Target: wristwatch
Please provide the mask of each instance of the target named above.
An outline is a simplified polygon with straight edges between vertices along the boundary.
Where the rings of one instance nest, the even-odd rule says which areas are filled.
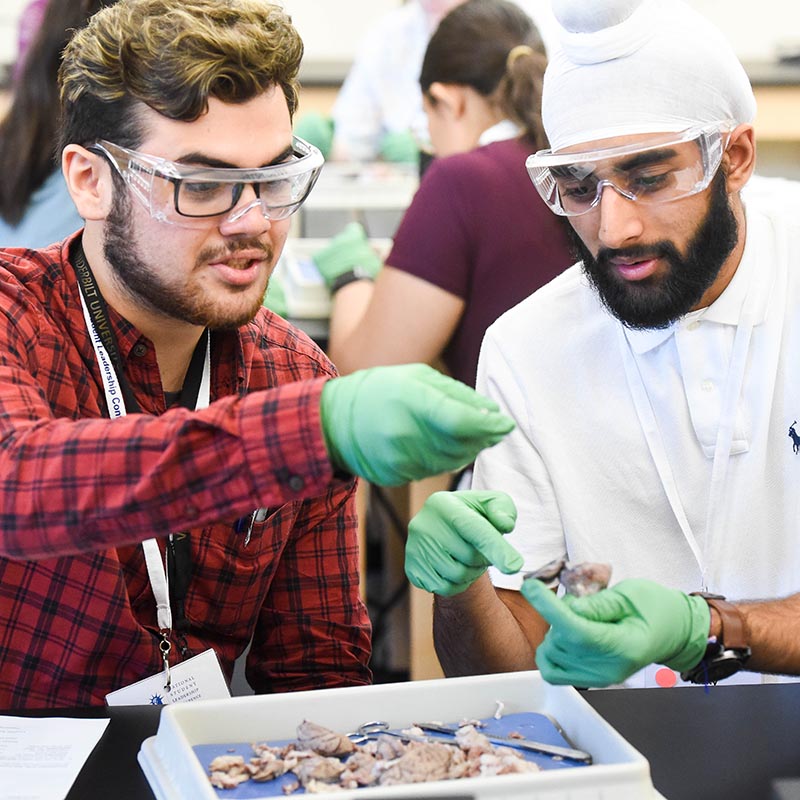
[[[711,608],[715,609],[720,616],[721,628],[719,636],[710,638],[704,656],[698,664],[681,674],[682,680],[700,684],[715,684],[737,672],[744,666],[751,654],[751,650],[746,641],[743,619],[738,609],[721,595],[702,592],[692,592],[691,595],[703,597]]]
[[[330,294],[333,295],[345,286],[353,282],[364,280],[374,281],[374,277],[369,271],[360,266],[355,267],[341,274],[334,279],[330,287]]]

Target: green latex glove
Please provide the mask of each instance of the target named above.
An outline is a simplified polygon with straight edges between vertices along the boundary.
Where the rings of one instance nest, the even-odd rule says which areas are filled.
[[[380,258],[370,244],[363,226],[357,222],[351,222],[340,233],[333,237],[328,245],[313,255],[312,259],[329,288],[337,277],[357,267],[372,277],[376,276],[382,265]]]
[[[522,594],[551,626],[536,654],[537,665],[547,682],[588,687],[601,687],[620,682],[650,663],[660,663],[678,671],[686,670],[699,662],[705,653],[710,625],[710,612],[704,599],[667,588],[648,580],[635,579],[625,580],[613,587],[588,596],[559,598],[539,580],[529,579],[522,586]]]
[[[379,152],[380,157],[385,161],[395,163],[417,163],[419,159],[419,147],[417,141],[411,133],[406,131],[390,132],[384,135],[380,143]]]
[[[294,134],[314,145],[321,151],[323,157],[327,159],[331,151],[334,134],[334,124],[331,118],[317,112],[307,112],[297,119],[293,127]]]
[[[506,573],[517,573],[523,564],[523,558],[503,537],[515,527],[517,512],[512,499],[505,493],[494,491],[436,492],[428,498],[422,508],[410,521],[406,547],[405,566],[406,575],[412,584],[426,591],[446,596],[450,596],[464,591],[493,564]]]
[[[278,275],[273,274],[269,280],[268,287],[261,304],[284,318],[288,316],[288,309],[284,284]]]
[[[334,465],[378,485],[398,485],[462,467],[472,462],[479,451],[500,441],[514,426],[513,420],[499,412],[495,403],[479,395],[467,386],[424,364],[408,364],[396,366],[371,368],[328,381],[323,389],[320,405],[321,422],[329,455]]]

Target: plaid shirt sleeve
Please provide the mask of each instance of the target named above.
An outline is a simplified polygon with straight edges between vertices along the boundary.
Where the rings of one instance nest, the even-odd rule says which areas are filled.
[[[154,354],[149,352],[131,384],[144,412],[108,420],[97,365],[83,318],[64,247],[39,251],[4,251],[0,262],[0,708],[102,705],[106,693],[159,671],[161,663],[155,606],[139,541],[188,529],[192,548],[192,575],[185,603],[187,652],[198,653],[212,646],[227,676],[252,637],[249,673],[258,691],[282,691],[369,682],[370,624],[358,591],[358,553],[353,482],[333,475],[319,421],[320,392],[335,370],[316,347],[278,318],[264,312],[244,333],[232,334],[212,373],[212,404],[199,412],[176,408],[166,411]],[[236,530],[235,519],[249,516],[255,508],[269,511],[248,540]],[[137,379],[148,373],[156,376],[150,385]]]
[[[141,541],[160,531],[200,527],[216,522],[223,507],[228,517],[244,516],[255,507],[270,507],[325,492],[334,479],[319,421],[319,401],[325,378],[301,380],[239,397],[223,397],[199,412],[176,408],[159,416],[132,414],[119,419],[80,419],[81,392],[86,392],[86,363],[70,361],[49,327],[41,324],[41,314],[7,283],[0,291],[0,403],[0,556],[34,559]]]

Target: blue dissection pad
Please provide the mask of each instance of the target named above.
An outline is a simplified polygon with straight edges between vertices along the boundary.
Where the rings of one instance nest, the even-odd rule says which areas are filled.
[[[492,718],[480,720],[485,725],[478,730],[489,736],[508,736],[514,732],[526,738],[544,743],[568,747],[573,747],[555,721],[545,714],[530,712],[506,714],[500,720]],[[297,780],[291,772],[279,778],[265,782],[248,781],[233,789],[216,789],[217,796],[229,800],[252,800],[270,797],[285,797],[282,786]],[[242,755],[247,762],[253,755],[251,743],[240,743],[197,745],[192,748],[205,770],[213,759],[222,755]],[[536,763],[543,770],[580,768],[586,764],[522,750],[517,750],[525,759]],[[292,740],[268,741],[271,746],[281,746]],[[451,727],[456,727],[460,722],[435,720]],[[438,738],[438,734],[425,732],[427,737]],[[304,790],[300,789],[290,796],[304,794]],[[442,736],[445,741],[452,737]],[[417,720],[424,723],[430,720]]]

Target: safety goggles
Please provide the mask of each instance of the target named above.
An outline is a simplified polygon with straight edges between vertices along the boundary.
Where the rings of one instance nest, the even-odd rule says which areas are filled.
[[[542,150],[528,157],[526,165],[529,175],[542,198],[555,213],[564,216],[576,216],[587,213],[598,204],[605,187],[610,187],[627,199],[645,204],[658,204],[670,202],[698,193],[707,187],[718,169],[734,123],[718,122],[709,125],[694,127],[680,133],[670,133],[647,141],[646,145],[638,143],[589,151],[554,153],[550,150]]]
[[[219,217],[233,211],[226,219],[231,222],[238,219],[257,206],[266,219],[279,220],[287,218],[302,205],[315,183],[325,158],[317,148],[298,137],[293,137],[291,155],[286,162],[253,169],[199,167],[171,161],[122,147],[102,139],[88,149],[104,156],[119,174],[154,219],[167,223],[189,227],[207,226],[209,218]],[[252,186],[256,199],[235,210],[247,185]]]

